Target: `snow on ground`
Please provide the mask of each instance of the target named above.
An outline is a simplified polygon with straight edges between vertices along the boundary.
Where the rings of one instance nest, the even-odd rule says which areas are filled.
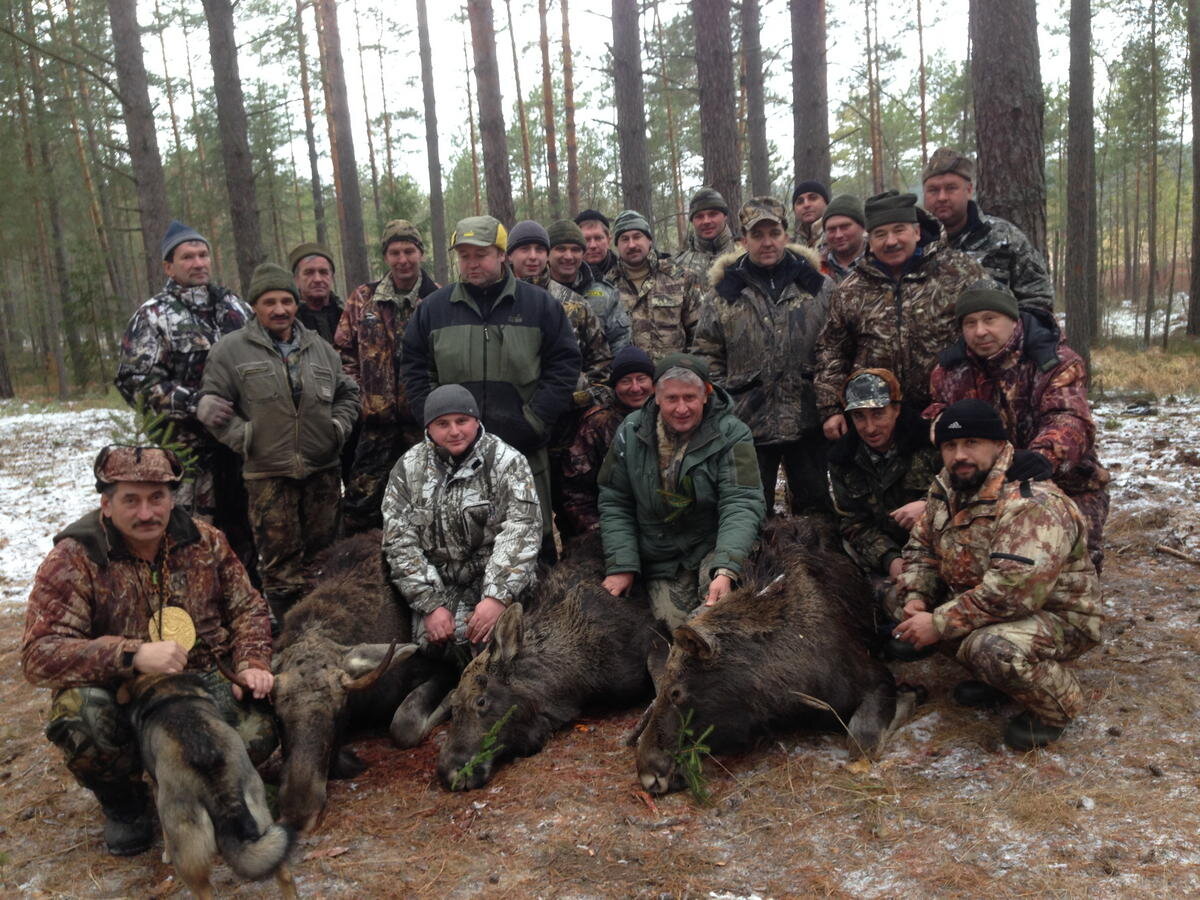
[[[0,418],[0,596],[0,603],[25,602],[36,569],[52,546],[53,535],[97,504],[91,467],[99,448],[110,442],[115,413],[107,408],[64,412],[19,414]]]
[[[1144,323],[1144,307],[1127,299],[1119,302],[1116,306],[1103,311],[1101,333],[1106,337],[1137,337],[1143,335]],[[1173,301],[1171,315],[1171,327],[1173,333],[1186,329],[1189,298],[1185,292],[1178,292]],[[1161,337],[1166,310],[1160,304],[1152,316],[1152,335]],[[1060,320],[1065,320],[1064,316],[1060,315]]]

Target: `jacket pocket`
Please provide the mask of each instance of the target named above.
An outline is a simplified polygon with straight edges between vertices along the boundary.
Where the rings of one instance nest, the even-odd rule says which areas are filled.
[[[314,364],[310,366],[316,398],[323,403],[332,403],[334,394],[334,380],[332,371],[328,368]]]
[[[477,549],[483,546],[488,538],[488,528],[492,507],[490,503],[468,505],[462,510],[463,528],[471,549]]]
[[[254,362],[237,366],[237,372],[243,388],[243,397],[250,402],[261,402],[271,400],[278,396],[278,387],[273,366],[267,362]]]

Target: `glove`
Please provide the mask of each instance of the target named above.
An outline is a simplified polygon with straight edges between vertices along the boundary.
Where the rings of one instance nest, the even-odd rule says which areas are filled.
[[[227,400],[214,394],[205,394],[198,402],[196,410],[197,419],[208,428],[225,426],[233,416],[233,405]]]

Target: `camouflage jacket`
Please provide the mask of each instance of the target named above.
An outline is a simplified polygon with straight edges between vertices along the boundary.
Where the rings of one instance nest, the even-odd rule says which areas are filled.
[[[728,223],[715,239],[705,240],[697,236],[690,225],[684,247],[674,256],[674,262],[691,273],[702,285],[707,283],[710,269],[717,259],[732,251],[741,252],[730,228]]]
[[[343,370],[359,385],[362,422],[372,425],[395,424],[420,434],[420,410],[411,411],[398,371],[401,342],[405,328],[418,303],[438,287],[422,269],[421,278],[412,290],[400,294],[388,275],[380,281],[359,286],[347,300],[334,337],[334,346],[340,352]]]
[[[644,350],[655,360],[675,351],[686,351],[691,347],[698,320],[702,290],[699,281],[671,260],[656,257],[653,250],[647,259],[651,272],[639,289],[629,278],[624,263],[619,262],[610,273],[610,277],[631,320],[632,343]]]
[[[859,439],[853,425],[828,451],[828,469],[831,494],[842,538],[848,543],[859,561],[873,573],[886,575],[892,561],[900,556],[910,533],[891,517],[891,512],[908,503],[924,499],[942,463],[937,450],[930,444],[928,426],[914,409],[905,406],[896,425],[892,450],[878,455]]]
[[[614,397],[610,397],[607,402],[593,406],[585,412],[560,462],[562,501],[562,510],[568,520],[564,531],[575,536],[599,526],[598,493],[598,474],[618,428],[631,410]]]
[[[922,410],[929,402],[929,376],[937,360],[937,354],[956,340],[955,300],[965,288],[986,277],[980,265],[959,251],[948,249],[939,241],[936,223],[925,217],[920,245],[898,280],[869,252],[856,262],[853,273],[836,288],[831,298],[827,324],[817,343],[817,371],[815,382],[818,410],[821,421],[841,412],[841,391],[850,373],[859,368],[888,368],[898,377],[907,404]]]
[[[581,389],[585,391],[588,385],[606,383],[611,366],[612,356],[603,325],[589,303],[573,289],[551,278],[547,268],[538,278],[527,279],[530,283],[542,288],[561,303],[577,340],[581,356]]]
[[[131,657],[148,638],[150,617],[161,605],[184,608],[196,626],[197,642],[188,655],[188,671],[208,671],[215,667],[214,652],[231,657],[235,672],[250,667],[269,669],[272,650],[267,602],[251,585],[245,570],[220,531],[176,508],[170,515],[164,564],[160,570],[128,552],[119,533],[95,509],[56,535],[55,545],[38,570],[28,601],[22,649],[22,665],[26,678],[33,684],[57,689],[88,684],[110,684],[134,676]]]
[[[591,267],[593,277],[610,285],[614,285],[615,274],[619,260],[614,251],[610,249],[606,253],[605,257],[597,264],[585,263]]]
[[[949,476],[943,468],[929,491],[925,514],[916,524],[903,553],[907,566],[897,585],[905,602],[918,596],[933,613],[933,625],[943,640],[957,639],[982,626],[1025,618],[1040,610],[1052,614],[1093,641],[1099,641],[1101,621],[1099,581],[1087,550],[1087,525],[1075,505],[1049,479],[1049,466],[1041,456],[1006,445],[978,492],[965,497],[949,489]]]
[[[461,463],[454,466],[428,438],[405,453],[390,474],[383,503],[383,550],[393,582],[415,614],[427,615],[446,603],[442,596],[447,588],[478,588],[477,601],[490,596],[507,604],[518,598],[534,581],[537,557],[542,541],[541,511],[531,470],[524,456],[494,435],[483,433]]]
[[[590,265],[583,261],[574,281],[569,287],[574,293],[587,302],[602,324],[610,352],[614,355],[629,344],[631,325],[629,315],[622,303],[614,286],[595,274]]]
[[[821,272],[832,280],[835,284],[839,284],[847,278],[854,269],[854,263],[861,258],[861,254],[847,266],[841,265],[832,251],[827,248],[821,252]]]
[[[713,381],[726,389],[734,400],[733,413],[751,428],[756,445],[792,442],[819,428],[812,380],[815,368],[815,344],[828,315],[829,297],[835,285],[818,272],[819,258],[815,251],[792,243],[779,264],[769,272],[751,264],[748,254],[736,250],[719,258],[710,271],[711,290],[705,295],[693,352],[707,360]]]
[[[968,202],[968,220],[962,231],[947,238],[948,245],[967,254],[980,263],[990,276],[1009,290],[1018,300],[1022,308],[1033,306],[1052,311],[1054,298],[1053,282],[1048,272],[1043,257],[1019,228],[1009,221],[982,213],[975,201]]]
[[[329,344],[333,344],[337,327],[344,309],[344,303],[337,295],[331,293],[328,301],[323,307],[315,310],[302,301],[298,311],[298,320],[307,328],[314,331]]]
[[[1095,456],[1095,427],[1088,400],[1088,374],[1082,359],[1066,345],[1061,333],[1049,314],[1023,312],[1008,345],[986,360],[969,351],[962,338],[939,356],[939,363],[931,375],[932,401],[923,415],[934,420],[946,406],[963,399],[978,398],[994,406],[1004,421],[1009,440],[1018,448],[1040,452],[1053,466],[1053,480],[1068,494],[1099,490],[1111,479]]]
[[[823,219],[818,219],[809,225],[804,225],[797,220],[794,238],[795,243],[802,245],[815,250],[819,253],[823,253],[825,249],[823,225]]]
[[[211,285],[184,288],[169,278],[163,290],[141,305],[129,320],[121,342],[120,361],[114,383],[124,399],[133,406],[141,397],[149,410],[166,414],[168,419],[178,423],[177,437],[184,443],[194,446],[212,441],[194,416],[208,352],[221,337],[239,329],[254,317],[252,312],[235,294],[223,287]]]

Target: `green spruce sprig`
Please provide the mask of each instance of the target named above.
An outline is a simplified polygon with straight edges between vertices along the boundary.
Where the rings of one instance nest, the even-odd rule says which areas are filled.
[[[695,802],[701,806],[708,806],[712,800],[711,792],[707,789],[707,780],[703,771],[703,757],[710,754],[711,748],[705,743],[715,728],[712,724],[696,737],[692,723],[695,710],[689,709],[686,714],[682,715],[680,727],[677,733],[676,746],[672,756],[677,767],[683,774],[689,791]]]
[[[499,734],[508,721],[517,710],[515,703],[486,732],[481,740],[479,751],[459,769],[452,779],[452,788],[458,790],[475,773],[476,769],[489,764],[504,749],[504,745],[499,742]]]

